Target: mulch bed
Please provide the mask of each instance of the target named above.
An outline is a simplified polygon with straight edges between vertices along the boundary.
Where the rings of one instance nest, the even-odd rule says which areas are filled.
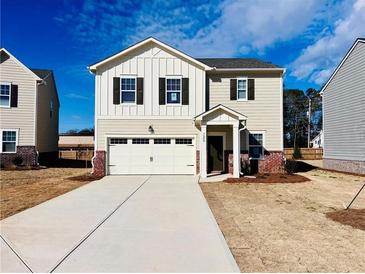
[[[223,182],[232,183],[258,183],[275,184],[282,183],[280,184],[287,183],[301,183],[308,182],[311,180],[303,176],[295,174],[268,174],[264,173],[266,174],[256,174],[255,176],[256,178],[245,177],[237,178],[228,178]]]
[[[363,230],[365,231],[365,209],[349,209],[347,210],[342,210],[331,212],[326,213],[327,218],[345,225],[348,225],[358,229]]]
[[[87,174],[83,175],[77,176],[66,178],[74,181],[86,182],[89,182],[97,180],[100,180],[102,177],[95,176],[91,174]]]

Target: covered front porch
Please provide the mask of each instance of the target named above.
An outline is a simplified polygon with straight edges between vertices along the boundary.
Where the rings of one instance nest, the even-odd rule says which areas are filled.
[[[200,139],[200,175],[202,178],[206,178],[211,175],[216,175],[224,173],[232,173],[233,177],[238,178],[240,177],[241,165],[241,142],[245,142],[246,138],[246,116],[222,105],[217,105],[217,106],[195,117],[195,125],[201,130]]]

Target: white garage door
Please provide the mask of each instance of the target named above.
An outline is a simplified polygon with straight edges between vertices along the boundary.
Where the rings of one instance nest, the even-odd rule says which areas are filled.
[[[195,174],[195,147],[193,138],[142,138],[109,138],[109,174]]]

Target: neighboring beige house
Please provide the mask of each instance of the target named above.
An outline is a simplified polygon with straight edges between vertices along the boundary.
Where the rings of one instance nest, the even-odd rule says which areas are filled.
[[[323,97],[323,117],[324,149],[323,162],[324,168],[356,173],[365,174],[365,38],[358,38],[331,76],[328,81],[322,89],[321,93]]]
[[[318,134],[310,141],[312,149],[313,148],[322,148],[323,146],[323,131],[321,130],[319,134]]]
[[[283,152],[283,74],[285,70],[270,63],[255,59],[225,58],[195,59],[153,38],[149,38],[88,67],[95,76],[95,157],[93,162],[94,172],[99,175],[112,174],[198,174],[202,177],[220,173],[231,173],[235,177],[239,177],[242,171],[243,159],[250,159],[252,166],[256,166],[260,172],[282,172],[284,159]]]
[[[57,157],[58,145],[59,100],[52,70],[29,69],[4,48],[0,48],[1,57],[0,66],[0,135],[1,145],[0,147],[1,165],[5,166],[13,163],[16,157],[21,158],[24,165],[34,165],[38,164],[38,160],[42,162],[48,161],[52,157]]]

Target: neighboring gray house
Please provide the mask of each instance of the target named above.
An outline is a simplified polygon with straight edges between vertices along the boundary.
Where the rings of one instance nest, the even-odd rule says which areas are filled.
[[[57,157],[58,143],[59,101],[54,76],[52,70],[29,69],[4,48],[1,48],[0,75],[0,133],[1,147],[0,145],[1,166],[11,165],[16,157],[20,157],[25,165],[36,165],[40,161],[46,161],[51,158]]]
[[[322,89],[321,93],[323,97],[323,117],[324,149],[323,162],[324,168],[356,173],[365,174],[365,38],[358,38]]]
[[[94,173],[98,175],[113,174],[196,174],[206,178],[209,174],[230,173],[235,177],[239,177],[241,172],[241,158],[250,159],[252,166],[256,165],[260,172],[283,172],[283,74],[285,70],[270,63],[254,59],[231,58],[195,59],[178,50],[153,38],[148,38],[116,54],[90,66],[89,70],[95,75],[95,157],[93,161]]]

